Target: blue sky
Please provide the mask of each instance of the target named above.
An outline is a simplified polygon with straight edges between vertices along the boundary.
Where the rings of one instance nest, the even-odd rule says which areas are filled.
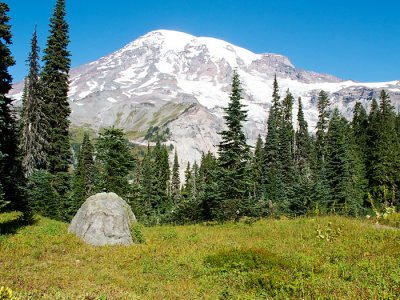
[[[67,19],[70,25],[72,67],[95,60],[116,50],[138,37],[152,30],[161,29],[169,29],[182,31],[198,36],[209,36],[219,38],[258,53],[269,52],[282,54],[288,56],[294,65],[299,68],[335,75],[341,78],[362,81],[383,81],[400,80],[400,1],[340,0],[310,0],[306,1],[278,0],[273,1],[265,0],[203,0],[199,1],[185,0],[170,1],[166,0],[115,0],[111,1],[97,0],[67,0]],[[27,74],[25,62],[29,49],[29,45],[34,26],[37,25],[40,44],[43,50],[48,32],[48,22],[56,0],[6,0],[10,7],[11,23],[14,43],[11,49],[18,64],[10,70],[16,82],[20,80]]]

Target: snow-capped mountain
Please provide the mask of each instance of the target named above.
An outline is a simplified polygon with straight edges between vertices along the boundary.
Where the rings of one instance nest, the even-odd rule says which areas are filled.
[[[233,70],[237,68],[242,83],[244,102],[247,106],[249,118],[245,128],[250,144],[254,143],[258,134],[265,135],[266,120],[271,101],[273,77],[276,73],[282,97],[288,88],[295,97],[302,97],[305,114],[311,129],[315,126],[317,116],[316,103],[317,95],[321,89],[330,93],[332,106],[337,106],[345,116],[350,117],[355,101],[360,101],[367,107],[372,98],[377,98],[380,90],[384,89],[388,91],[396,108],[400,103],[400,81],[372,83],[361,83],[353,81],[345,81],[330,75],[296,69],[287,57],[276,54],[257,54],[224,41],[212,38],[194,36],[179,32],[164,30],[158,30],[146,34],[117,51],[96,61],[71,70],[69,96],[72,110],[71,121],[73,127],[90,127],[95,130],[112,125],[125,129],[129,138],[138,143],[146,143],[145,137],[155,132],[164,133],[167,138],[167,144],[172,144],[177,148],[182,166],[188,161],[199,160],[203,151],[215,151],[219,140],[218,132],[223,129],[223,109],[228,103]],[[21,98],[21,84],[15,86],[11,94],[16,99]],[[294,113],[296,116],[297,106],[296,102]]]

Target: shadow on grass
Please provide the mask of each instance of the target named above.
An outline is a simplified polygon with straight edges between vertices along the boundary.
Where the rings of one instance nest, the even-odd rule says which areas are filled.
[[[19,230],[27,226],[32,225],[37,222],[36,221],[36,220],[32,218],[28,220],[25,219],[23,215],[18,215],[16,218],[0,222],[0,235],[4,235],[13,234],[17,233]]]

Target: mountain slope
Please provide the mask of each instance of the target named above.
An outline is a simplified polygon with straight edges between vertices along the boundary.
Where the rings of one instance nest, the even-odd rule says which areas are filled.
[[[338,107],[346,117],[350,117],[352,109],[356,101],[361,101],[366,107],[383,87],[391,94],[393,103],[400,104],[400,82],[364,83],[345,81],[330,75],[296,69],[286,57],[276,54],[257,54],[218,39],[192,36],[184,33],[164,30],[158,30],[146,34],[117,51],[96,61],[71,70],[69,95],[72,111],[71,120],[74,127],[85,126],[97,130],[102,127],[114,125],[125,129],[130,139],[139,143],[147,143],[146,139],[157,133],[166,137],[166,142],[177,147],[182,167],[188,161],[199,160],[203,151],[215,151],[219,138],[218,132],[223,129],[223,109],[228,103],[233,69],[237,68],[242,82],[244,102],[249,112],[249,121],[244,125],[250,143],[254,143],[258,134],[265,134],[265,122],[271,102],[273,77],[276,73],[282,96],[288,88],[297,97],[302,96],[306,117],[312,129],[317,119],[316,100],[318,92],[322,89],[330,93],[333,105]],[[18,100],[21,95],[21,85],[17,85],[11,94]]]

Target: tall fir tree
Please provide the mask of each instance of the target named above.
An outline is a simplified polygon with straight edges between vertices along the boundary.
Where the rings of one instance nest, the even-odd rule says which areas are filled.
[[[267,121],[267,133],[264,148],[264,162],[263,171],[265,196],[272,204],[280,209],[286,206],[286,192],[281,172],[282,168],[280,151],[281,143],[282,115],[282,109],[280,101],[278,82],[275,75],[273,85],[272,104]]]
[[[295,153],[294,157],[295,165],[298,170],[303,170],[310,167],[311,155],[311,138],[308,131],[308,124],[304,116],[302,101],[300,97],[298,99],[297,129],[295,136]]]
[[[94,156],[94,148],[90,140],[89,134],[85,131],[82,143],[79,150],[76,168],[75,168],[72,180],[72,191],[73,195],[72,197],[71,214],[74,215],[79,208],[86,199],[94,193],[95,187],[95,179]]]
[[[279,147],[279,157],[281,168],[281,173],[282,181],[284,185],[286,197],[287,197],[286,202],[292,201],[294,197],[294,190],[293,190],[295,181],[294,170],[294,133],[292,117],[293,106],[294,102],[294,98],[288,89],[285,97],[282,101],[282,116],[281,123],[279,131],[279,138],[280,142]]]
[[[152,150],[148,144],[147,150],[142,161],[142,165],[141,170],[142,168],[140,183],[142,193],[143,203],[143,213],[145,216],[149,216],[157,206],[159,202],[159,197],[156,190],[157,180],[156,171],[156,167],[153,160]]]
[[[315,207],[315,203],[312,200],[313,177],[312,166],[312,141],[308,131],[308,124],[304,117],[302,102],[300,96],[298,100],[297,129],[295,136],[294,164],[295,166],[295,187],[294,185],[295,194],[292,201],[290,209],[295,214],[304,214],[311,209]]]
[[[259,135],[256,142],[254,153],[251,166],[252,172],[252,197],[255,199],[260,200],[264,198],[264,192],[265,194],[264,187],[263,171],[264,155],[264,150],[263,152],[264,145],[263,141],[260,135]]]
[[[222,140],[219,144],[218,148],[219,158],[219,181],[221,204],[221,219],[230,219],[240,213],[240,206],[244,199],[249,197],[250,179],[249,169],[250,149],[246,141],[246,137],[243,130],[243,124],[247,119],[247,113],[242,102],[241,89],[239,76],[236,69],[233,74],[232,85],[232,89],[228,106],[225,110],[225,114],[224,118],[227,129],[220,133]]]
[[[51,173],[66,172],[70,163],[71,155],[69,139],[69,116],[71,112],[68,101],[68,91],[69,85],[68,76],[70,69],[70,53],[67,48],[69,43],[69,26],[65,19],[66,14],[65,7],[65,0],[57,0],[50,22],[50,31],[43,57],[44,65],[41,77],[42,83],[44,87],[44,99],[46,106],[46,113],[49,119],[50,131],[49,144],[50,146],[47,154],[48,166]]]
[[[37,38],[36,27],[31,42],[31,51],[28,58],[29,68],[29,73],[25,80],[22,110],[20,121],[20,150],[22,158],[22,164],[24,171],[26,177],[30,176],[35,169],[45,169],[47,165],[47,158],[46,154],[49,146],[48,142],[49,138],[49,127],[48,118],[45,111],[45,107],[43,99],[43,90],[39,76],[40,71],[39,58],[39,48]]]
[[[367,141],[368,143],[368,116],[366,110],[360,102],[356,102],[353,112],[353,116],[351,124],[354,140],[356,144],[361,158],[364,164],[366,163],[368,148]]]
[[[185,183],[183,187],[182,188],[181,195],[182,193],[182,198],[188,200],[192,199],[193,193],[193,174],[190,162],[188,162],[185,171]]]
[[[346,119],[340,115],[338,108],[333,111],[332,117],[330,121],[326,139],[327,144],[326,161],[327,176],[332,192],[332,203],[328,204],[331,211],[344,213],[354,215],[358,215],[362,206],[365,190],[365,180],[363,170],[363,164],[361,159],[358,155],[358,152],[354,151],[352,133],[349,125]]]
[[[368,164],[368,171],[369,183],[375,198],[379,199],[384,206],[389,206],[393,199],[398,198],[399,185],[400,181],[400,147],[399,138],[396,131],[396,116],[389,95],[382,89],[380,96],[379,108],[375,102],[370,112],[369,135],[370,154]]]
[[[330,103],[328,94],[324,91],[320,91],[318,98],[317,109],[318,107],[318,118],[316,130],[316,150],[318,159],[321,164],[324,164],[327,150],[326,136],[329,122],[330,113],[329,109]]]
[[[131,152],[131,149],[123,131],[114,127],[110,127],[101,132],[96,144],[96,169],[97,177],[96,181],[97,191],[102,191],[113,192],[124,198],[130,197],[131,189],[129,182],[129,174],[133,171],[135,164],[135,160]]]
[[[217,177],[218,175],[218,164],[217,160],[214,155],[210,151],[206,154],[203,153],[199,169],[199,179],[198,196],[200,204],[201,210],[201,215],[202,219],[207,220],[211,220],[217,218],[219,214],[219,206],[218,183]]]
[[[21,163],[17,158],[18,143],[17,134],[17,125],[12,105],[12,100],[6,96],[11,88],[12,78],[7,69],[16,63],[11,55],[9,47],[12,43],[11,27],[8,23],[10,19],[8,15],[9,9],[8,5],[4,2],[0,2],[0,79],[0,195],[0,205],[4,208],[5,204],[10,203],[12,208],[23,211],[26,219],[30,219],[30,211],[23,190],[25,183],[23,175]]]
[[[171,194],[172,200],[174,205],[177,205],[179,201],[180,197],[180,183],[179,164],[177,151],[175,149],[175,152],[172,170],[171,181]]]
[[[155,186],[155,188],[158,200],[156,205],[159,212],[164,213],[166,209],[168,209],[170,205],[168,197],[168,188],[169,184],[170,172],[168,156],[168,151],[165,145],[162,145],[160,141],[157,141],[156,145],[152,152],[153,159],[154,163],[154,167],[155,175],[157,179]]]

